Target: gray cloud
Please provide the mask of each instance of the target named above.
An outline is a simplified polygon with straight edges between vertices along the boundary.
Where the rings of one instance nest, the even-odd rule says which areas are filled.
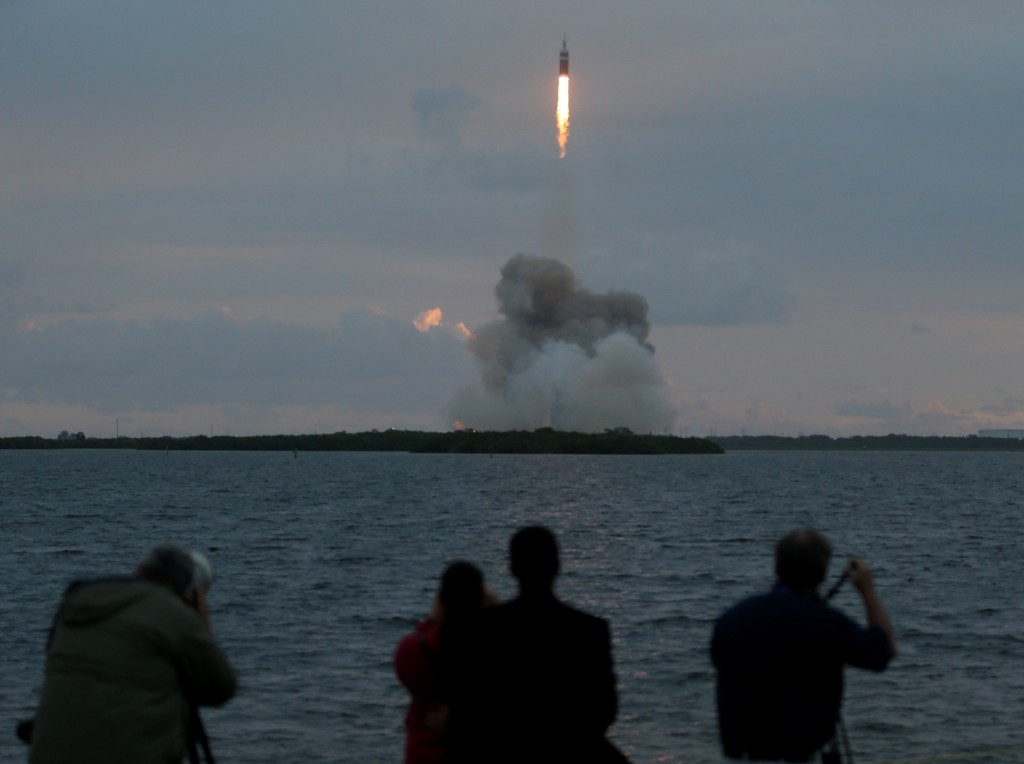
[[[452,188],[466,187],[490,192],[501,191],[531,191],[537,189],[545,176],[543,156],[536,148],[525,144],[510,146],[468,149],[464,144],[463,135],[471,116],[481,108],[480,96],[456,85],[447,87],[420,89],[413,94],[412,103],[417,119],[418,134],[428,145],[427,151],[409,154],[423,162],[422,173],[426,181],[436,187],[437,182],[447,183]]]
[[[856,401],[846,401],[836,405],[836,412],[840,415],[844,416],[892,421],[904,420],[914,413],[912,408],[908,403],[897,404],[887,401],[876,403],[867,403]]]
[[[417,123],[420,135],[428,140],[435,141],[448,150],[458,148],[462,142],[461,133],[470,115],[480,107],[480,98],[474,93],[470,92],[459,86],[455,85],[441,88],[428,88],[417,90],[412,97],[412,104],[417,116]]]
[[[462,389],[449,406],[451,418],[476,429],[533,429],[543,426],[588,432],[623,426],[642,431],[661,431],[671,427],[674,415],[664,397],[664,381],[654,361],[654,349],[648,342],[647,304],[642,296],[621,290],[598,295],[581,286],[569,266],[550,258],[517,254],[504,265],[495,292],[503,319],[481,327],[469,343],[481,370],[481,382]]]
[[[21,285],[24,280],[24,269],[20,261],[0,259],[0,289],[10,289]]]
[[[908,402],[897,403],[888,400],[875,403],[863,403],[854,401],[837,404],[836,411],[840,416],[863,420],[857,427],[846,426],[844,434],[860,434],[865,432],[907,434],[973,434],[986,423],[985,412],[979,410],[950,408],[936,402],[922,406],[915,406]]]
[[[587,260],[583,269],[591,280],[602,285],[617,283],[646,295],[652,307],[652,317],[658,324],[732,326],[748,324],[779,324],[788,320],[795,306],[795,298],[783,284],[780,275],[748,249],[735,244],[714,251],[705,249],[688,250],[679,245],[679,249],[664,245],[649,244],[628,250],[602,253]]]
[[[1001,401],[983,406],[979,409],[984,413],[999,416],[1019,416],[1024,410],[1024,398],[1006,398]]]
[[[17,321],[24,315],[28,298],[24,292],[25,273],[21,262],[10,259],[0,259],[0,336],[4,331],[12,330]]]
[[[263,320],[240,324],[217,312],[191,320],[156,320],[145,324],[104,320],[66,321],[37,330],[21,332],[2,347],[6,361],[1,388],[18,391],[7,402],[56,402],[94,407],[107,412],[130,410],[170,411],[185,405],[341,405],[387,411],[432,409],[439,414],[455,380],[471,371],[462,342],[442,327],[420,333],[407,321],[361,309],[346,313],[337,329],[310,328]]]
[[[457,174],[464,178],[471,188],[492,192],[504,191],[525,192],[535,191],[541,186],[545,176],[545,165],[541,153],[529,147],[521,146],[504,150],[493,150],[473,152],[459,158],[452,163]]]
[[[311,358],[348,348],[365,373],[393,374],[402,359],[342,344],[343,332],[386,334],[371,316],[352,317],[346,329],[301,330],[351,308],[439,305],[474,326],[491,319],[489,290],[506,252],[535,251],[569,262],[591,290],[628,290],[646,297],[658,334],[658,364],[674,382],[675,403],[723,386],[706,418],[743,422],[754,400],[766,424],[885,427],[881,419],[851,416],[837,425],[834,402],[885,389],[911,406],[905,426],[971,429],[970,416],[1022,397],[1013,367],[1021,346],[1024,159],[1018,132],[1024,117],[1023,5],[904,2],[896,7],[847,3],[607,5],[583,15],[569,3],[473,5],[302,3],[285,14],[270,0],[137,7],[111,0],[0,4],[0,87],[4,94],[0,223],[5,247],[0,264],[2,377],[18,376],[18,394],[101,400],[105,393],[76,391],[61,358],[75,358],[89,375],[78,379],[148,401],[228,400],[234,383],[254,408],[283,400],[328,400]],[[566,162],[555,160],[553,76],[560,34],[568,22],[573,64],[573,132]],[[74,349],[79,340],[125,377],[158,364],[146,342],[158,335],[192,373],[166,372],[168,395],[155,395],[163,379],[142,371],[138,385],[105,377]],[[339,397],[377,411],[403,382],[383,376],[380,400],[348,370],[330,367]],[[241,350],[260,343],[305,375],[280,382]],[[546,360],[550,374],[595,360],[571,342],[553,341],[563,349]],[[206,339],[254,379],[232,379],[219,354],[196,350]],[[217,305],[245,316],[244,322],[191,319]],[[813,328],[829,315],[842,315],[842,329],[830,336]],[[998,420],[1009,426],[1022,416],[1008,404]],[[880,331],[878,327],[930,327],[934,333]],[[735,373],[753,356],[762,374]],[[837,340],[860,354],[832,354]],[[941,398],[956,415],[928,407]],[[417,358],[420,337],[402,352]],[[829,356],[827,374],[813,365]]]

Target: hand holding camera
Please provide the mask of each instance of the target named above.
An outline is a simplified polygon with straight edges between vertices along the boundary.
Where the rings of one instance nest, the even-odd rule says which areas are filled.
[[[184,598],[187,604],[199,614],[207,630],[211,630],[208,604],[206,595],[213,583],[213,569],[211,563],[202,553],[192,550],[190,554],[193,562],[193,579],[191,587],[186,591]]]

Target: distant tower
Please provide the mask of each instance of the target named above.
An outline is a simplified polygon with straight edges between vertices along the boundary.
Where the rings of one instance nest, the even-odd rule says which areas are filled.
[[[567,47],[567,40],[565,35],[563,35],[563,43],[559,57],[559,76],[569,76],[569,55]]]

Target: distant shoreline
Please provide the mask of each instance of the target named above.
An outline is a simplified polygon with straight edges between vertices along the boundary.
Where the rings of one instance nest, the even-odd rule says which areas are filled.
[[[722,454],[724,449],[705,438],[634,434],[626,428],[617,428],[594,434],[557,431],[549,427],[533,431],[486,431],[462,430],[450,432],[429,432],[394,430],[347,433],[291,435],[151,437],[133,438],[124,437],[103,439],[74,436],[63,439],[47,439],[35,436],[0,438],[0,449],[110,449],[204,451],[292,451],[296,452],[343,451],[431,453],[575,454],[646,455],[683,454]]]
[[[914,436],[898,434],[890,434],[883,436],[852,436],[835,438],[823,435],[815,435],[791,437],[783,436],[738,436],[710,437],[709,439],[727,451],[754,450],[874,451],[1024,451],[1024,439],[970,436]]]
[[[625,428],[616,428],[597,434],[557,431],[550,427],[531,431],[483,431],[465,430],[446,432],[392,430],[349,433],[235,436],[225,435],[214,436],[85,438],[50,439],[34,436],[0,438],[0,450],[111,449],[196,451],[288,451],[301,452],[344,451],[428,453],[579,454],[622,454],[645,455],[674,454],[720,454],[733,451],[977,451],[1024,452],[1024,439],[971,436],[920,436],[902,435],[833,437],[822,435],[796,436],[711,436],[707,438],[636,434]]]

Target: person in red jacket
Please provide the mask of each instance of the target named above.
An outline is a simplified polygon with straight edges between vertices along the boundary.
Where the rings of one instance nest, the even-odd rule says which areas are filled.
[[[396,674],[412,698],[405,718],[406,738],[404,763],[409,764],[440,764],[445,753],[445,734],[448,713],[445,678],[445,653],[456,648],[461,633],[484,604],[493,604],[496,599],[485,587],[482,572],[473,563],[457,561],[450,564],[443,573],[440,588],[429,617],[418,624],[414,632],[404,637],[398,644],[394,659]]]

